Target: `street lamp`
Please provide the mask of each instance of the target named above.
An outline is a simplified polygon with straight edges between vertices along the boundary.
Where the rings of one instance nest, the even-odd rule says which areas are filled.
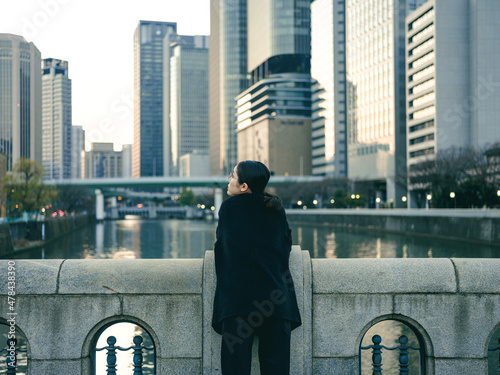
[[[352,194],[351,197],[351,199],[355,199],[355,194]]]
[[[499,196],[500,198],[500,190],[497,190],[497,196]]]
[[[298,200],[300,201],[297,201],[297,205],[301,206],[302,205],[302,201]]]
[[[318,201],[317,200],[313,200],[313,204],[316,205],[318,204]]]
[[[426,209],[429,209],[429,202],[431,201],[432,197],[432,195],[431,194],[427,194],[426,199]]]
[[[450,192],[450,197],[454,202],[454,207],[456,210],[456,201],[455,196],[456,198],[455,192]]]
[[[407,197],[405,196],[402,197],[402,202],[407,202]]]

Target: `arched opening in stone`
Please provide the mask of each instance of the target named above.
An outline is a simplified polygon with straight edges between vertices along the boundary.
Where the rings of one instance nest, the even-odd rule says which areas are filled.
[[[8,369],[13,366],[16,368],[16,375],[26,375],[28,372],[28,345],[26,337],[24,335],[15,324],[10,324],[10,322],[2,320],[0,323],[0,374],[6,374]]]
[[[488,347],[488,375],[498,375],[500,372],[500,324],[494,332],[490,340]]]
[[[93,343],[91,355],[93,375],[106,375],[108,370],[113,369],[119,374],[133,373],[140,368],[144,375],[156,375],[156,348],[153,339],[147,330],[138,324],[130,321],[116,321],[108,324],[101,328],[95,336]]]
[[[406,323],[398,320],[383,320],[370,327],[363,337],[361,342],[359,355],[360,361],[360,374],[362,375],[375,373],[376,370],[383,370],[383,375],[399,375],[402,369],[408,369],[410,374],[421,375],[425,375],[425,349],[423,340],[418,331]]]

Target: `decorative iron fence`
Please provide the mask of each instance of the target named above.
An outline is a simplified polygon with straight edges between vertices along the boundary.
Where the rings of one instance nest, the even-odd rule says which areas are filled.
[[[499,346],[495,348],[491,348],[487,350],[490,352],[492,352],[499,351],[498,356],[497,374],[500,375],[500,346]],[[490,369],[489,373],[493,373],[492,369],[491,371]],[[500,345],[500,339],[499,337],[498,342]]]
[[[4,351],[6,354],[6,362],[5,366],[7,370],[6,373],[8,375],[16,375],[18,366],[18,359],[17,357],[18,353],[26,353],[28,349],[22,349],[17,346],[17,339],[7,339],[7,345],[4,349],[0,350],[0,356],[3,356]]]
[[[156,371],[156,354],[154,346],[150,347],[143,346],[143,338],[140,336],[134,336],[133,341],[134,345],[127,348],[123,348],[119,346],[115,346],[117,339],[113,336],[109,336],[107,339],[108,346],[101,348],[95,348],[92,358],[93,370],[95,374],[96,368],[95,353],[99,351],[107,350],[106,355],[106,375],[116,375],[117,373],[116,366],[117,368],[117,350],[125,352],[133,349],[133,375],[143,375],[143,351],[152,351],[154,360],[153,366]]]
[[[413,347],[408,345],[408,336],[403,335],[398,338],[399,345],[394,347],[387,347],[381,344],[382,338],[378,335],[374,335],[372,338],[373,345],[362,347],[360,347],[360,350],[368,350],[372,349],[372,375],[382,375],[382,349],[389,350],[399,350],[399,375],[409,375],[409,350],[413,350],[419,352],[420,362],[420,375],[424,375],[425,373],[423,362],[423,356],[422,349]]]

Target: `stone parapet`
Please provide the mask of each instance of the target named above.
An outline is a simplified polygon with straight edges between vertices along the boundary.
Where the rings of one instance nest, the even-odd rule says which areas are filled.
[[[362,338],[370,327],[383,320],[394,319],[407,324],[417,333],[425,352],[427,374],[486,374],[489,341],[500,325],[500,259],[310,259],[309,253],[295,246],[291,254],[290,265],[302,317],[303,325],[292,332],[292,374],[340,374],[351,375],[359,373],[359,350]],[[157,374],[219,374],[221,336],[213,331],[210,324],[215,283],[213,252],[207,251],[204,259],[72,260],[16,260],[16,330],[28,340],[29,375],[66,374],[91,374],[90,354],[96,338],[104,328],[115,322],[127,321],[139,324],[148,331],[156,346],[157,360]],[[8,320],[7,260],[2,260],[0,265],[5,281],[0,283],[0,310],[3,324]],[[257,354],[254,346],[254,374],[258,374]]]

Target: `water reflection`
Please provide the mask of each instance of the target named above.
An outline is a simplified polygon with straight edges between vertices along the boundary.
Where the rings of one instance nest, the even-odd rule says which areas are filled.
[[[128,259],[141,258],[203,258],[205,250],[212,249],[215,239],[216,222],[182,220],[175,219],[167,220],[129,220],[107,221],[78,230],[61,239],[51,242],[36,250],[24,253],[16,254],[16,258],[42,259],[79,259],[102,258]],[[372,231],[356,230],[320,225],[289,223],[292,230],[293,243],[300,245],[302,249],[309,250],[312,258],[439,258],[446,257],[469,258],[500,258],[500,247],[419,236],[402,235]]]

